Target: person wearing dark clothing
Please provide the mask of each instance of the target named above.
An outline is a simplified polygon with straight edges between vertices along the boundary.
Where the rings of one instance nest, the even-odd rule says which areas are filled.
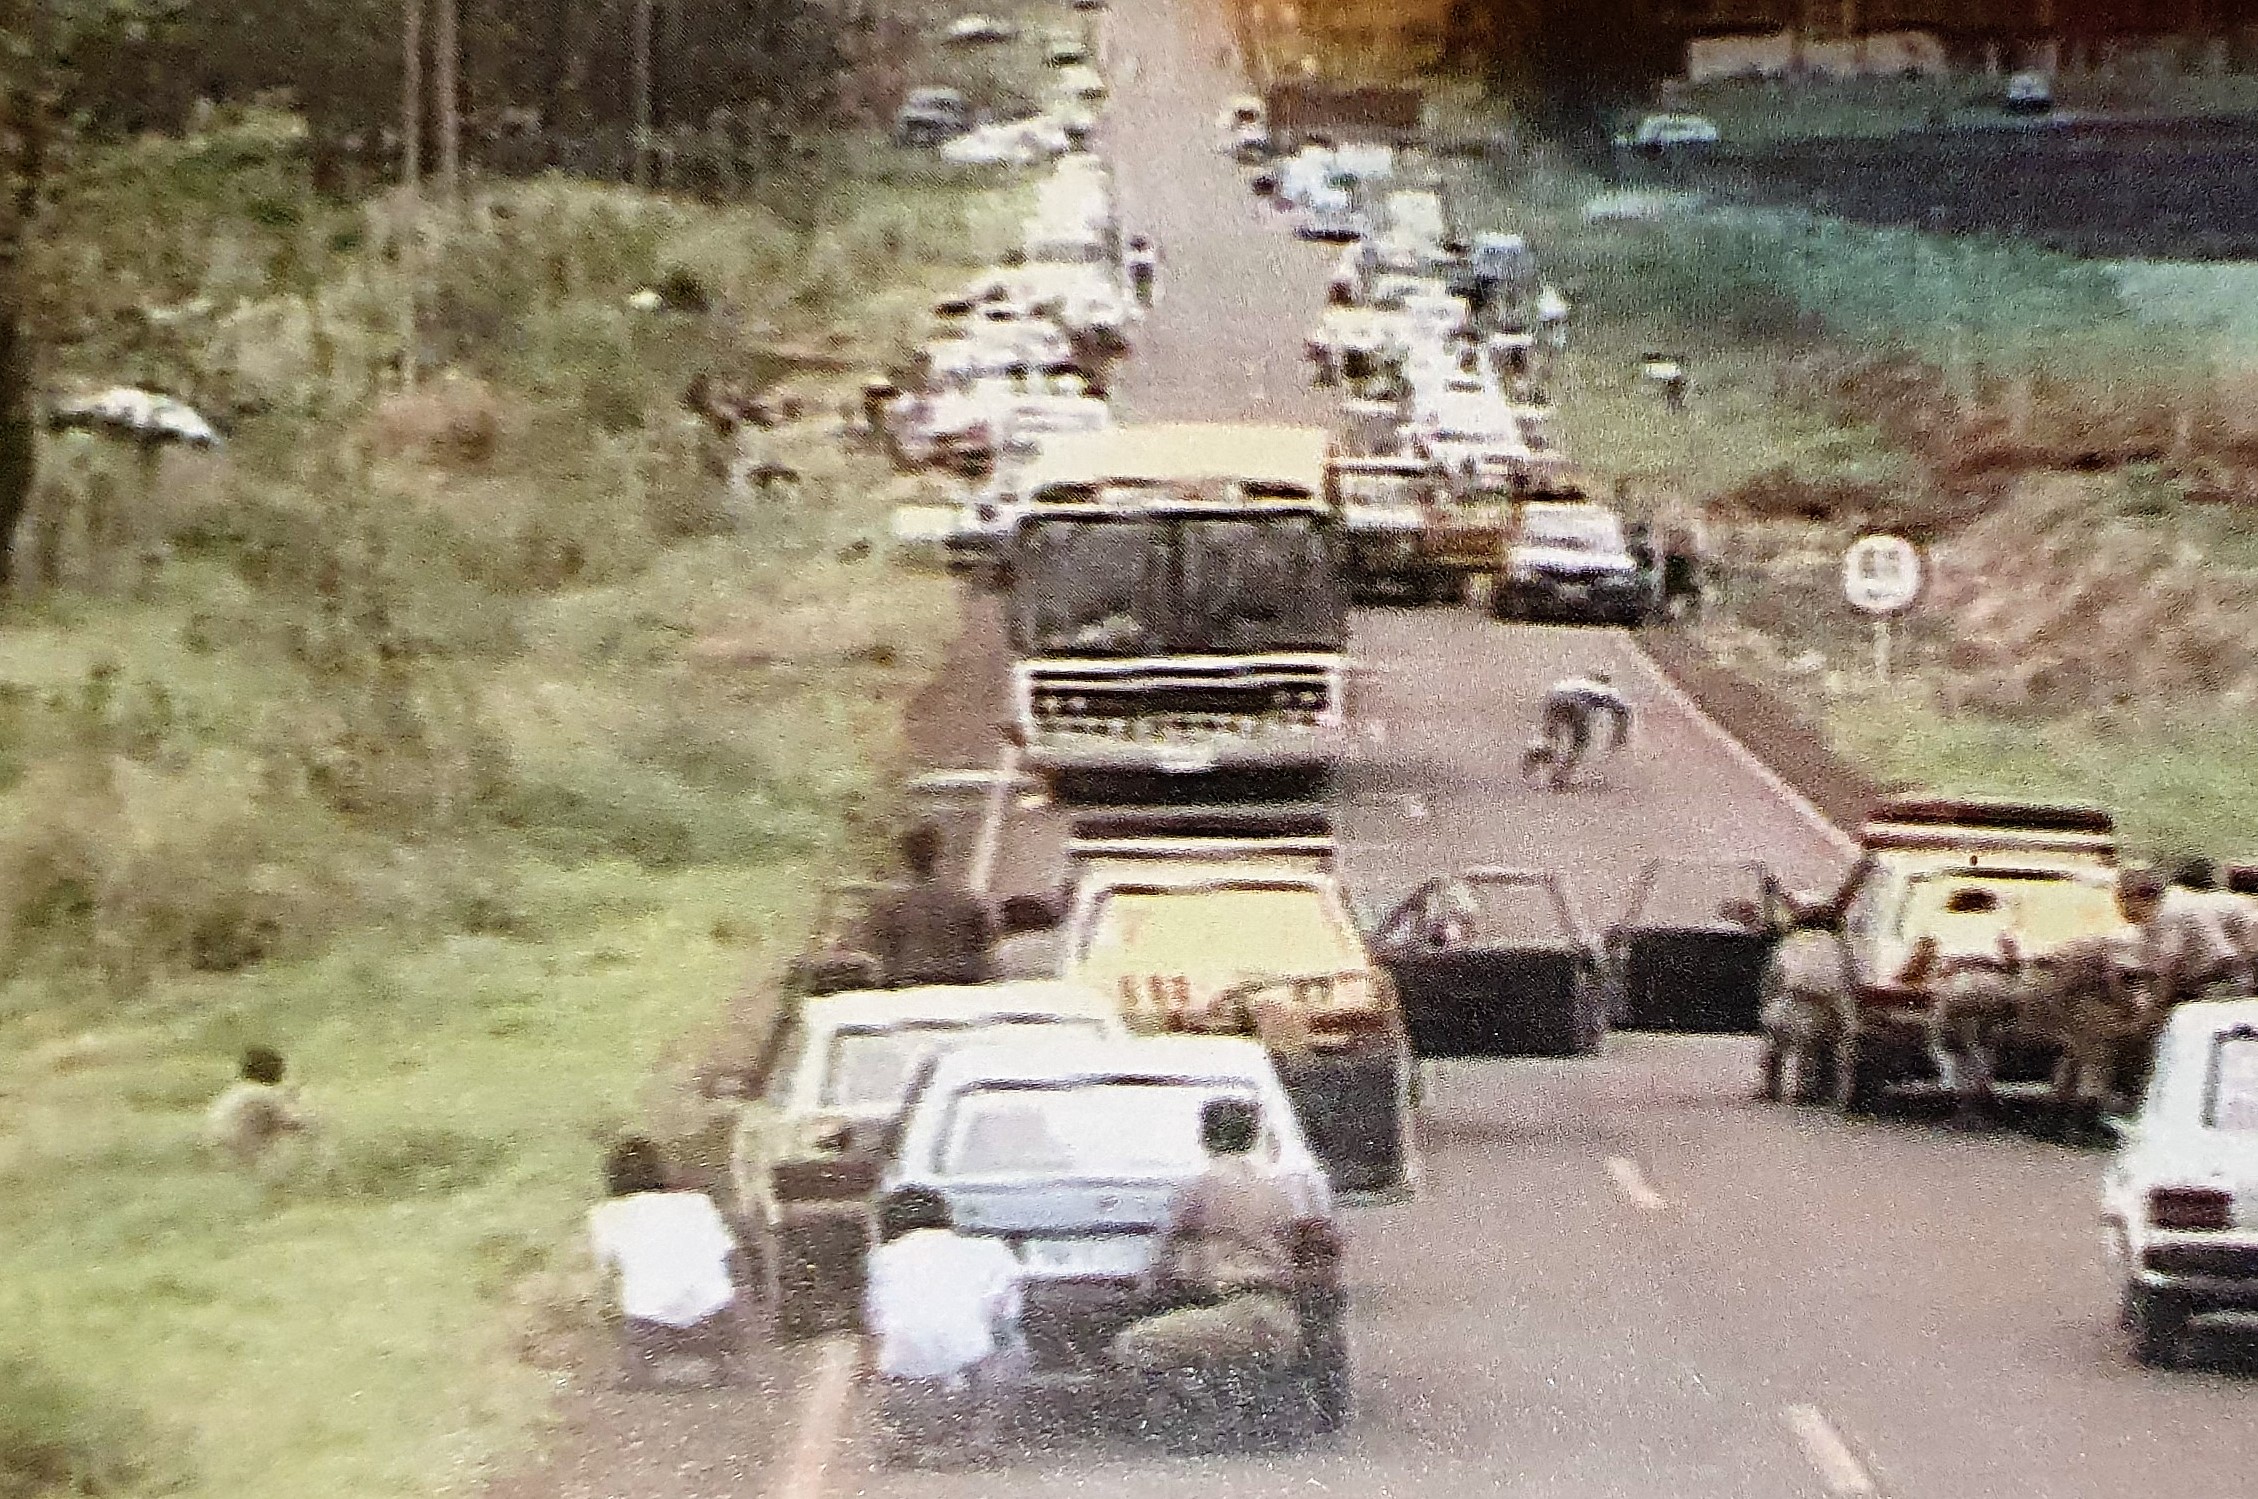
[[[976,984],[988,981],[991,949],[996,936],[993,916],[984,902],[940,877],[941,837],[938,828],[927,822],[905,834],[899,848],[910,879],[876,899],[869,917],[869,949],[880,965],[886,987],[899,988],[931,984]]]

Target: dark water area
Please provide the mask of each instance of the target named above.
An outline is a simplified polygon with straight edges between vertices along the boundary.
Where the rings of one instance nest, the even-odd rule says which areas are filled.
[[[1672,163],[1621,155],[1613,164],[1618,181],[1704,190],[1726,201],[1759,206],[1800,208],[1865,224],[1949,233],[2006,235],[2082,257],[2193,260],[2258,258],[2258,118],[2065,120],[2041,124],[1927,128],[1884,137],[1815,139],[1748,150],[1724,148]]]

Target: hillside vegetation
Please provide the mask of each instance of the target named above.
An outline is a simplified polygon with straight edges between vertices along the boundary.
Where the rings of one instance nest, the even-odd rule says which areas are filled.
[[[1010,194],[854,136],[830,137],[767,208],[691,206],[558,179],[481,191],[458,217],[335,201],[313,191],[295,119],[252,109],[88,159],[47,238],[48,274],[82,294],[48,309],[54,381],[138,379],[193,393],[234,429],[218,454],[143,454],[89,434],[51,438],[25,543],[26,585],[0,608],[0,1438],[0,1493],[419,1494],[464,1488],[536,1418],[592,1308],[571,1250],[606,1139],[631,1122],[698,1124],[691,1064],[729,1039],[732,993],[754,1009],[824,877],[867,862],[893,814],[901,709],[952,629],[950,585],[891,567],[882,528],[894,477],[832,430],[852,379],[886,360],[935,285],[994,253]],[[251,1042],[283,1049],[320,1122],[305,1147],[256,1176],[225,1169],[199,1147],[200,1114]],[[784,380],[807,395],[809,417],[760,436],[800,477],[766,489],[724,479],[744,458],[678,405],[694,372],[759,388]],[[411,277],[418,285],[421,380],[399,388],[400,312]],[[641,313],[628,298],[650,285],[707,311]]]
[[[1472,184],[1479,215],[1526,231],[1576,306],[1572,349],[1557,391],[1569,451],[1638,507],[1672,491],[1706,503],[1724,562],[1723,608],[1703,632],[1718,655],[1777,686],[1881,779],[1961,790],[2093,797],[2115,804],[2142,845],[2240,856],[2258,848],[2258,816],[2241,793],[2258,765],[2243,728],[2258,685],[2258,651],[2245,624],[2258,593],[2258,387],[2221,349],[2191,277],[2075,260],[2011,242],[1869,229],[1808,215],[1709,208],[1661,196],[1617,196],[1609,213],[1585,214],[1605,190],[1592,178],[1542,163],[1508,180]],[[1840,549],[1867,529],[1903,531],[1930,545],[1935,586],[1901,630],[1898,678],[1884,689],[1869,678],[1867,624],[1840,601]],[[1693,375],[1688,414],[1666,420],[1639,364],[1654,349],[1684,356]]]

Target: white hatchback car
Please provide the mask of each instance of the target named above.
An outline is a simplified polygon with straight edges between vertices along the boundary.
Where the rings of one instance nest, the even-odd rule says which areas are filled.
[[[2123,1316],[2136,1356],[2142,1363],[2171,1364],[2193,1319],[2221,1313],[2258,1313],[2258,1000],[2186,1003],[2175,1010],[2158,1042],[2153,1076],[2137,1117],[2122,1129],[2122,1144],[2103,1181],[2103,1211],[2111,1254],[2126,1274]]]
[[[908,1104],[898,1151],[888,1168],[879,1196],[910,1187],[930,1188],[948,1199],[956,1230],[1005,1242],[1024,1266],[1024,1329],[1037,1383],[1101,1384],[1120,1376],[1108,1350],[1116,1333],[1150,1310],[1143,1281],[1177,1192],[1209,1166],[1198,1137],[1201,1108],[1212,1098],[1237,1097],[1254,1102],[1264,1123],[1251,1160],[1297,1207],[1295,1298],[1303,1325],[1303,1355],[1289,1372],[1316,1430],[1336,1430],[1348,1417],[1349,1368],[1339,1222],[1332,1190],[1266,1050],[1252,1039],[1173,1035],[1122,1040],[1024,1040],[957,1050],[927,1064]]]

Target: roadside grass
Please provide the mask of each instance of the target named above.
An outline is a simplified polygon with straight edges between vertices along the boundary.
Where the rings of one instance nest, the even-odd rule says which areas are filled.
[[[2202,317],[2227,303],[2217,286],[2086,263],[1994,240],[1958,242],[1795,215],[1680,207],[1643,222],[1587,222],[1595,181],[1544,162],[1519,179],[1467,182],[1472,218],[1525,233],[1573,304],[1571,347],[1554,384],[1565,448],[1635,515],[1683,498],[1705,508],[1720,557],[1720,610],[1702,629],[1711,652],[1800,705],[1824,734],[1883,781],[2099,799],[2118,807],[2136,844],[2237,855],[2252,846],[2245,726],[2258,675],[2244,623],[2258,595],[2258,512],[2239,503],[2195,503],[2190,469],[2138,455],[2172,447],[2174,412],[2190,413],[2189,443],[2233,462],[2245,403],[2233,372],[2214,367]],[[1871,683],[1869,625],[1839,597],[1841,548],[1864,529],[1907,529],[1931,543],[1936,583],[1921,610],[1899,627],[1895,684]],[[1683,358],[1691,376],[1687,412],[1672,416],[1640,367],[1649,351]]]
[[[420,389],[389,395],[402,270],[384,251],[393,206],[330,204],[307,185],[288,120],[254,112],[185,142],[139,142],[97,162],[88,193],[67,201],[44,273],[89,295],[51,307],[62,373],[164,384],[233,426],[221,456],[168,455],[151,471],[97,438],[54,439],[31,533],[38,586],[0,607],[0,1199],[0,1494],[395,1495],[465,1491],[529,1441],[598,1316],[577,1232],[606,1142],[635,1126],[694,1152],[714,1122],[698,1074],[756,1036],[822,881],[868,866],[897,810],[903,710],[955,627],[955,585],[891,563],[884,524],[897,479],[832,429],[856,379],[894,357],[930,297],[1002,248],[1015,194],[1004,174],[956,171],[847,135],[759,205],[703,208],[560,180],[482,190],[460,221],[427,224]],[[320,1122],[312,1137],[256,1174],[226,1170],[201,1148],[201,1115],[249,1043],[283,1049]],[[803,392],[811,414],[759,437],[802,477],[764,492],[723,484],[728,452],[677,404],[693,372]],[[710,315],[633,314],[627,297],[661,281],[704,291]]]

